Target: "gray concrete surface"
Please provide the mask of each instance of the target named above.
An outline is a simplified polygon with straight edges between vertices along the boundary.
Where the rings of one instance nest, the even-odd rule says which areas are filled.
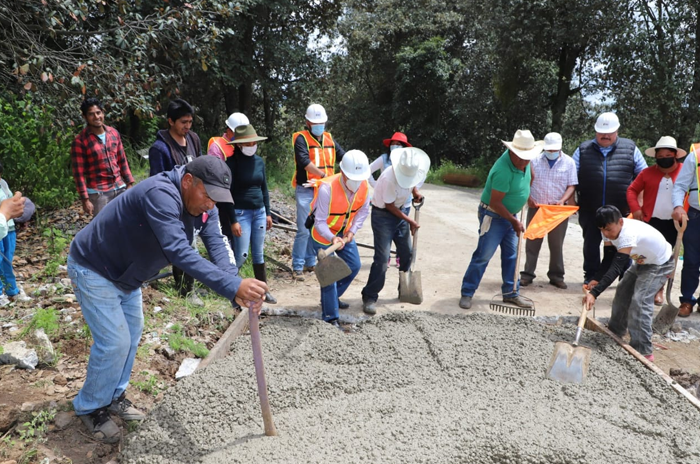
[[[531,319],[482,314],[450,316],[413,312],[389,314],[362,324],[354,334],[344,334],[321,321],[297,318],[273,318],[265,320],[262,330],[270,398],[279,437],[265,437],[257,395],[249,336],[237,339],[232,355],[181,381],[152,412],[136,433],[130,434],[123,449],[123,463],[251,463],[353,463],[358,462],[431,463],[693,463],[700,462],[700,413],[605,336],[585,331],[582,342],[594,348],[587,382],[582,385],[563,385],[545,378],[545,371],[556,340],[572,340],[573,327],[546,326]]]

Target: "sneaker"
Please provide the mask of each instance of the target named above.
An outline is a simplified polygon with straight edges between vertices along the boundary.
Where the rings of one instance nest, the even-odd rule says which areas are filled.
[[[206,305],[205,304],[201,298],[195,293],[197,292],[190,292],[185,298],[188,303],[194,306],[200,307],[204,307]]]
[[[145,419],[146,415],[134,407],[130,400],[129,401],[126,397],[124,392],[120,397],[112,401],[108,409],[112,413],[116,414],[122,419],[126,421],[141,421]]]
[[[470,309],[472,305],[472,297],[470,296],[462,296],[459,302],[459,306],[464,309]]]
[[[654,362],[654,355],[652,354],[648,354],[650,355],[644,355],[645,358],[651,362]]]
[[[303,269],[304,272],[308,272],[310,273],[315,272],[315,266],[304,266]]]
[[[401,267],[400,266],[400,260],[398,256],[397,255],[395,262],[397,268]]]
[[[302,270],[294,270],[292,274],[293,280],[298,281],[304,281],[305,279],[304,275]]]
[[[520,281],[520,286],[522,287],[526,287],[532,284],[533,282],[533,280],[528,278],[521,278]]]
[[[338,300],[338,308],[341,309],[348,309],[350,306],[351,305],[347,303],[340,300]]]
[[[372,315],[376,314],[376,302],[374,301],[363,301],[363,312],[367,314]]]
[[[106,407],[104,407],[86,415],[79,416],[82,421],[92,434],[93,438],[101,442],[110,444],[119,442],[121,435],[120,429],[110,417]]]
[[[567,284],[563,281],[549,281],[550,285],[554,286],[560,289],[566,289],[568,288]]]
[[[518,294],[517,296],[511,297],[503,297],[503,303],[511,303],[516,305],[522,308],[530,309],[534,307],[533,303],[527,300]]]
[[[0,307],[3,307],[9,305],[11,301],[10,300],[7,295],[3,294],[1,295],[0,296]]]

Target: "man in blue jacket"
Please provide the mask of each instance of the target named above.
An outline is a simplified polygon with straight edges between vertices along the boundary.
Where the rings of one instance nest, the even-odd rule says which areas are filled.
[[[120,430],[110,417],[110,411],[126,420],[141,420],[145,417],[125,396],[143,326],[141,285],[170,263],[178,266],[224,297],[245,305],[258,313],[267,288],[265,282],[239,278],[232,251],[222,235],[215,202],[232,202],[230,191],[231,174],[225,163],[218,158],[207,156],[143,181],[108,204],[90,224],[76,235],[71,245],[68,261],[68,272],[83,313],[94,340],[90,355],[85,383],[73,402],[75,411],[97,440],[113,444],[120,439]],[[196,229],[208,251],[211,261],[202,258],[190,245]]]

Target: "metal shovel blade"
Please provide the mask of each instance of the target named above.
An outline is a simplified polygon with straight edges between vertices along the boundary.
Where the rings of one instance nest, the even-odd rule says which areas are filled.
[[[352,273],[349,267],[345,261],[336,255],[331,255],[319,260],[315,268],[315,273],[321,287],[325,287],[334,283],[348,276]]]
[[[423,299],[421,272],[419,271],[408,271],[399,273],[399,301],[418,305],[422,303]]]
[[[661,309],[653,321],[652,328],[655,333],[665,335],[670,330],[674,323],[679,311],[679,308],[668,302],[663,305]],[[669,287],[673,284],[670,282]]]
[[[590,359],[591,349],[583,346],[574,346],[565,342],[556,342],[554,352],[550,360],[549,367],[547,371],[547,377],[553,380],[565,383],[574,383],[578,384],[583,383],[587,375]]]

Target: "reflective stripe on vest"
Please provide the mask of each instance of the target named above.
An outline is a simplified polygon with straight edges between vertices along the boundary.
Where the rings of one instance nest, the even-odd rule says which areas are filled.
[[[354,194],[352,199],[348,199],[347,194],[341,183],[342,175],[337,174],[322,180],[318,185],[320,188],[321,182],[329,185],[331,191],[328,209],[328,214],[327,223],[330,230],[333,235],[337,235],[341,230],[346,230],[351,227],[356,214],[366,201],[368,193],[368,181],[363,181],[359,189]],[[314,225],[311,230],[311,236],[317,242],[323,245],[330,245],[331,242],[327,240],[319,233]],[[310,209],[314,211],[319,188],[316,188],[314,193],[314,197]]]
[[[294,133],[292,137],[292,146],[294,147],[297,138],[300,134],[306,142],[309,155],[311,161],[317,168],[325,173],[326,178],[333,175],[336,155],[335,149],[335,145],[330,133],[324,132],[322,136],[322,141],[321,145],[307,130]],[[293,175],[291,183],[294,188],[297,184],[296,180],[298,167],[297,166]],[[307,171],[307,179],[320,179],[320,177]],[[296,163],[296,155],[295,157],[295,165]]]
[[[208,143],[207,150],[211,147],[212,144],[216,144],[225,156],[227,158],[231,157],[234,152],[234,145],[228,145],[229,141],[222,137],[211,137]]]

